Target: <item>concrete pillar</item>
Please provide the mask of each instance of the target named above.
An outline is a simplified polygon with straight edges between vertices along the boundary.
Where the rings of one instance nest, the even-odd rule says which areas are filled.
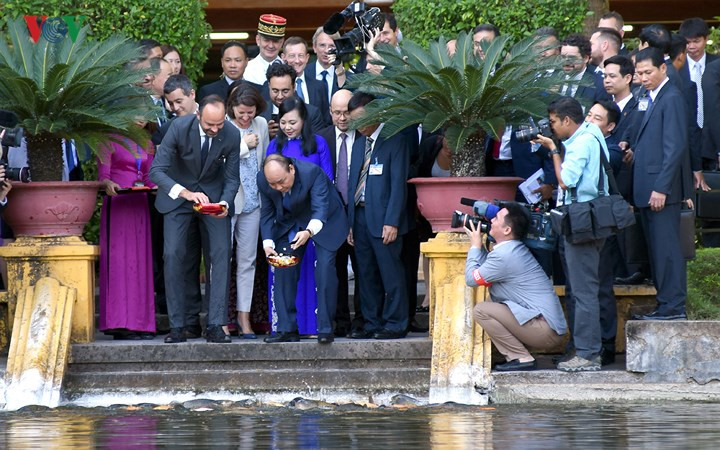
[[[0,248],[0,255],[6,260],[8,269],[8,290],[0,294],[8,305],[7,324],[12,324],[15,313],[17,297],[22,289],[35,284],[43,277],[50,277],[58,280],[61,284],[77,291],[73,308],[71,335],[72,342],[91,342],[94,337],[95,312],[94,308],[95,278],[94,265],[99,253],[99,247],[88,243],[78,236],[52,237],[40,237],[20,236],[15,242]]]
[[[450,401],[465,404],[487,404],[487,397],[477,391],[487,389],[490,380],[491,342],[480,326],[474,323],[472,316],[472,310],[477,303],[484,301],[487,292],[485,288],[473,288],[465,286],[464,275],[465,262],[470,240],[462,233],[439,232],[437,237],[421,245],[421,251],[430,262],[430,272],[427,284],[430,301],[430,327],[433,343],[430,390],[430,403],[442,403]]]

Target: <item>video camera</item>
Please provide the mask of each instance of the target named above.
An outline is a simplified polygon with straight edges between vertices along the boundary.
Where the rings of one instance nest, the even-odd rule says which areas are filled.
[[[375,29],[382,29],[384,25],[384,17],[379,8],[375,7],[365,10],[365,5],[364,1],[352,1],[344,10],[339,13],[334,13],[326,22],[323,27],[323,31],[328,35],[332,35],[339,32],[347,20],[354,19],[356,24],[354,28],[340,37],[334,40],[335,45],[335,49],[328,52],[337,56],[333,64],[338,65],[342,63],[342,58],[348,55],[352,55],[364,49],[366,43],[372,38],[371,31]]]
[[[530,118],[531,127],[522,129],[516,131],[515,136],[518,141],[522,143],[529,142],[534,139],[539,135],[547,137],[552,137],[553,133],[548,119],[541,119],[535,124],[534,120]]]
[[[553,250],[557,247],[557,236],[552,229],[550,218],[550,212],[542,206],[517,203],[526,208],[528,212],[528,233],[522,240],[527,247],[536,249]],[[495,200],[491,203],[485,201],[466,198],[461,198],[460,203],[467,206],[472,206],[475,215],[464,214],[460,211],[454,211],[451,220],[451,228],[469,227],[470,221],[484,233],[488,233],[491,225],[490,221],[508,204],[513,202]],[[492,240],[492,236],[487,237]]]
[[[0,158],[0,165],[5,169],[5,178],[14,181],[19,181],[26,183],[30,181],[29,167],[9,167],[8,162],[8,147],[21,147],[24,134],[24,130],[17,126],[18,119],[16,115],[10,111],[0,110],[0,133],[2,136],[0,143],[2,150]]]

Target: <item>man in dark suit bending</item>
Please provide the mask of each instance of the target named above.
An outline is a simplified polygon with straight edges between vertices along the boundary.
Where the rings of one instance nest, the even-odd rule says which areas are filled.
[[[324,344],[333,342],[333,321],[337,299],[337,279],[335,271],[336,252],[346,238],[348,230],[347,219],[340,198],[331,181],[316,164],[291,159],[278,154],[267,156],[263,166],[263,171],[258,173],[257,182],[262,202],[260,226],[266,256],[295,253],[301,260],[306,248],[305,244],[311,239],[315,242],[316,256],[315,278],[317,288],[318,306],[317,314],[318,342]],[[278,318],[278,333],[265,339],[266,343],[287,342],[299,341],[295,301],[300,271],[300,263],[294,266],[275,269],[275,295]]]
[[[208,342],[226,343],[231,341],[221,327],[227,323],[228,276],[230,257],[230,224],[228,215],[239,187],[239,159],[240,137],[238,129],[226,122],[224,102],[218,96],[212,95],[202,100],[197,116],[193,114],[175,119],[157,151],[149,176],[159,186],[155,206],[160,213],[164,214],[164,268],[167,300],[171,331],[165,339],[166,343],[184,342],[185,312],[185,275],[188,271],[188,253],[197,250],[188,248],[188,231],[195,221],[214,239],[209,239],[212,290],[209,304],[207,338]],[[225,212],[215,216],[201,215],[193,210],[194,203],[218,202],[226,206]]]

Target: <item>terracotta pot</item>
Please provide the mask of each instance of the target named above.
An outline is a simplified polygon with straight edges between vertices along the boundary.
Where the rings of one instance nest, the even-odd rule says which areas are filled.
[[[3,213],[3,218],[10,226],[16,236],[22,235],[31,236],[58,236],[81,235],[85,226],[91,218],[95,207],[100,182],[94,181],[79,181],[77,182],[46,182],[14,183],[12,189],[9,194],[7,207]]]
[[[452,214],[456,209],[466,213],[472,213],[472,208],[459,204],[462,197],[478,200],[492,201],[496,199],[501,200],[515,200],[517,187],[524,179],[515,177],[434,177],[432,178],[414,178],[408,181],[415,185],[418,198],[418,206],[421,213],[431,224],[434,232],[447,231],[461,232],[463,230],[450,228]]]

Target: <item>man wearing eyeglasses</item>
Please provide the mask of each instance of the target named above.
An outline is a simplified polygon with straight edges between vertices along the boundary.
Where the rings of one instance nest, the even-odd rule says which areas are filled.
[[[359,132],[349,129],[350,119],[348,109],[348,103],[353,94],[349,90],[341,89],[334,94],[329,108],[333,124],[317,133],[324,138],[329,145],[332,158],[335,185],[347,211],[348,177],[353,145],[356,139],[360,138]],[[351,330],[362,329],[364,321],[359,304],[359,284],[355,283],[354,301],[355,317],[351,324],[348,300],[348,274],[347,261],[349,256],[352,263],[353,271],[357,273],[355,255],[352,247],[346,242],[337,250],[336,263],[336,269],[338,280],[338,302],[336,312],[336,336],[343,337],[349,334]]]

